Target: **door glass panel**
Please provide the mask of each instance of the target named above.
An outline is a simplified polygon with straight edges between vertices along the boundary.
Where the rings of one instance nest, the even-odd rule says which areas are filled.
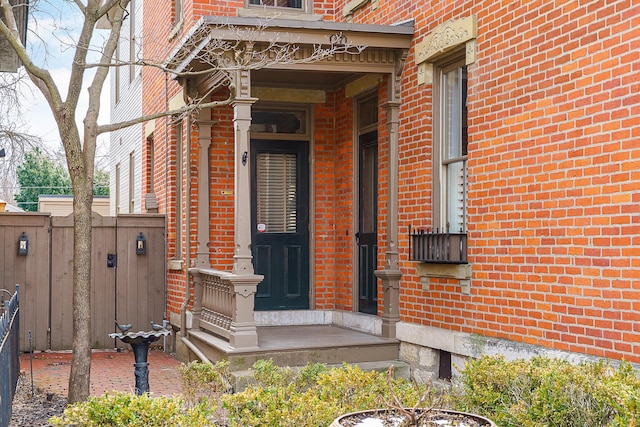
[[[378,110],[377,97],[363,101],[359,106],[359,128],[361,129],[377,123],[378,119]]]
[[[256,185],[257,199],[257,222],[259,231],[271,233],[295,233],[297,226],[297,217],[296,206],[297,202],[296,185],[296,154],[258,153],[256,157],[256,165],[257,181]]]
[[[361,189],[362,193],[361,204],[361,227],[360,232],[367,233],[376,232],[377,222],[377,179],[376,175],[377,161],[377,148],[374,144],[362,148],[362,166]]]

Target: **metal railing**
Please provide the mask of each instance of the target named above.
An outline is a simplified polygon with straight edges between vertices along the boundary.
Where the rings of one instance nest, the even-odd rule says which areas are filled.
[[[410,260],[431,263],[467,264],[467,233],[447,233],[435,231],[417,230],[412,231],[411,226],[409,228],[409,246]]]
[[[8,427],[11,418],[13,398],[15,394],[20,367],[19,360],[19,318],[18,313],[19,309],[18,286],[16,284],[16,289],[13,295],[8,291],[4,289],[0,290],[1,309],[0,322],[0,427]],[[4,292],[12,296],[8,301],[4,299]]]

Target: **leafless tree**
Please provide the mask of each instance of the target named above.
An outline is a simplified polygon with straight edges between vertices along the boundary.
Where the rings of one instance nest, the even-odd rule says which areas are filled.
[[[29,90],[24,80],[25,72],[15,73],[0,73],[0,112],[0,149],[4,150],[5,157],[0,158],[0,199],[11,202],[17,189],[16,168],[22,162],[25,152],[36,146],[41,144],[40,138],[29,133],[22,119],[22,106],[20,102],[21,94]]]
[[[211,102],[211,92],[192,95],[185,107],[172,111],[159,111],[143,117],[134,117],[118,123],[99,124],[100,100],[110,68],[132,65],[114,58],[124,20],[128,17],[129,0],[55,0],[59,7],[75,8],[81,17],[80,30],[67,47],[73,51],[73,59],[68,65],[71,73],[66,89],[66,96],[45,66],[37,64],[33,57],[20,40],[10,0],[0,0],[0,12],[4,14],[6,24],[0,21],[0,37],[6,37],[21,61],[31,81],[44,96],[56,121],[73,187],[74,247],[73,278],[73,355],[69,385],[69,403],[83,401],[89,396],[91,353],[91,306],[90,295],[92,230],[91,225],[91,211],[97,138],[101,134],[160,117],[192,114],[201,109],[230,104],[236,95],[232,77],[237,71],[256,69],[279,63],[297,63],[318,61],[339,53],[358,53],[364,48],[345,44],[339,36],[336,42],[329,41],[325,44],[302,49],[292,40],[281,41],[287,37],[265,41],[259,37],[266,27],[259,25],[250,29],[226,27],[236,34],[235,40],[212,39],[209,31],[194,34],[191,40],[198,62],[206,65],[202,71],[179,66],[186,58],[179,55],[169,62],[164,58],[138,58],[134,65],[157,68],[178,77],[195,77],[213,73],[219,77],[220,84],[229,86],[229,98]],[[87,76],[91,80],[87,88],[89,101],[81,123],[75,121],[83,88],[83,81]],[[98,22],[108,20],[110,29],[104,31],[96,29]],[[61,19],[62,13],[51,18]],[[97,56],[98,60],[92,63],[91,58]],[[206,48],[195,51],[196,46]]]

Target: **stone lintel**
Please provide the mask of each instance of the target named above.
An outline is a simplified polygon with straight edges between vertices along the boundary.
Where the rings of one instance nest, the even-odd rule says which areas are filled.
[[[378,86],[378,85],[383,79],[382,75],[376,74],[370,74],[359,78],[349,83],[345,87],[345,97],[353,97],[365,92]]]
[[[418,84],[433,83],[433,62],[442,58],[449,52],[464,46],[465,52],[465,63],[468,65],[475,62],[476,56],[477,20],[475,14],[467,17],[449,21],[438,25],[435,29],[425,36],[423,40],[416,45],[416,62],[418,65]]]

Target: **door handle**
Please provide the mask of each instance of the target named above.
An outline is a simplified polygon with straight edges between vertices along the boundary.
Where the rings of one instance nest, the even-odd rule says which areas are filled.
[[[359,245],[360,236],[360,232],[357,232],[355,233],[356,241]]]

